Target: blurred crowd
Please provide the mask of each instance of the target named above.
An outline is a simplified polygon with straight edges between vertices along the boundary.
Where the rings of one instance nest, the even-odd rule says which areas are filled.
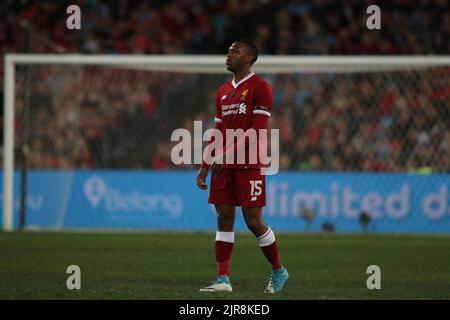
[[[7,52],[114,54],[223,54],[234,39],[244,37],[255,41],[261,54],[304,54],[313,55],[336,54],[374,54],[387,55],[448,54],[450,50],[450,13],[447,0],[396,0],[380,3],[383,29],[375,31],[367,30],[365,9],[375,1],[350,0],[276,1],[217,0],[137,1],[130,0],[38,1],[19,1],[5,0],[0,3],[0,48],[2,56]],[[195,166],[174,166],[170,159],[170,133],[176,128],[183,127],[193,131],[193,120],[203,120],[204,128],[213,125],[211,116],[214,111],[214,94],[218,85],[231,77],[222,75],[177,74],[95,67],[53,67],[18,68],[16,107],[16,156],[20,156],[19,143],[26,135],[30,140],[29,164],[31,168],[147,168],[159,169],[190,168]],[[397,72],[333,74],[292,74],[264,75],[274,88],[274,111],[270,125],[281,130],[281,170],[393,171],[400,172],[417,170],[450,172],[450,68],[434,68],[419,71]],[[67,31],[65,10],[69,4],[79,4],[82,12],[82,30]],[[0,103],[3,103],[3,62],[0,66]]]
[[[386,171],[400,172],[422,170],[431,171],[450,172],[450,67],[427,71],[378,73],[311,75],[290,75],[277,77],[274,83],[276,109],[272,127],[280,128],[282,150],[281,159],[281,169],[385,172]]]
[[[20,142],[22,129],[26,128],[30,137],[29,167],[34,168],[75,168],[194,169],[195,165],[174,166],[170,158],[172,147],[178,142],[171,142],[171,133],[178,128],[184,128],[194,134],[194,121],[202,121],[202,133],[214,125],[215,91],[219,84],[229,79],[230,75],[193,74],[157,72],[106,67],[66,67],[52,66],[18,70],[18,98],[16,104],[18,117],[16,142]],[[322,171],[407,172],[422,170],[429,172],[450,172],[450,67],[433,68],[405,71],[306,74],[300,73],[262,75],[273,85],[274,103],[270,126],[280,130],[280,170]],[[32,84],[30,98],[33,108],[27,108],[27,82]]]
[[[393,0],[389,1],[355,0],[182,0],[167,1],[163,0],[141,1],[135,0],[3,0],[0,4],[0,46],[3,52],[21,52],[26,50],[26,25],[32,25],[34,41],[30,50],[34,52],[52,51],[94,53],[195,54],[222,54],[234,39],[244,37],[254,41],[262,54],[445,54],[450,52],[450,12],[447,0]],[[73,4],[78,4],[82,11],[81,30],[67,32],[66,23],[66,8]],[[367,6],[377,4],[381,7],[381,30],[374,31],[366,29],[366,21],[369,16],[366,12]]]

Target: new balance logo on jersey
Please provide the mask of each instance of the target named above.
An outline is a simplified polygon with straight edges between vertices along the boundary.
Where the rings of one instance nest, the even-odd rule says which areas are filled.
[[[239,106],[239,114],[245,114],[246,112],[246,105],[243,103],[242,102]]]
[[[257,199],[257,197],[255,196],[253,196],[250,201],[256,201]]]

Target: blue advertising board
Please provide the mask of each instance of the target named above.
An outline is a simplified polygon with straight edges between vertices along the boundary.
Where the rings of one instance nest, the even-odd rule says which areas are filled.
[[[30,171],[28,179],[27,212],[27,226],[31,228],[54,229],[110,229],[181,230],[216,230],[216,219],[214,208],[207,203],[208,191],[199,190],[195,185],[196,171],[92,171],[76,170],[72,171]],[[332,223],[336,232],[359,232],[363,229],[359,222],[360,214],[364,211],[370,215],[369,231],[387,233],[450,233],[450,175],[371,174],[367,173],[294,173],[284,172],[267,178],[267,205],[264,211],[264,218],[267,224],[279,231],[321,231],[324,223]],[[18,226],[19,188],[19,174],[15,174],[15,206],[14,225]],[[239,210],[235,230],[247,230]],[[309,208],[313,214],[309,223],[301,214],[305,208]]]

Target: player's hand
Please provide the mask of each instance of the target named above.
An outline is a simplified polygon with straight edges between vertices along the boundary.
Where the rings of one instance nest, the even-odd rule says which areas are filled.
[[[196,182],[197,180],[197,185],[200,189],[205,190],[207,189],[207,185],[205,181],[208,174],[208,169],[201,167],[198,172]]]

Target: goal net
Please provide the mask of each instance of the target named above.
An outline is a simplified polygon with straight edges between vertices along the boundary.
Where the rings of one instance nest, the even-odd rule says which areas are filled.
[[[215,225],[214,209],[207,204],[207,193],[195,188],[196,163],[176,165],[171,161],[172,148],[171,133],[178,128],[184,128],[193,134],[196,120],[204,131],[214,126],[215,92],[220,85],[232,78],[224,64],[224,57],[210,56],[122,56],[6,55],[4,71],[3,214],[2,226],[6,231],[20,227],[46,229],[138,229],[213,230]],[[372,230],[378,232],[450,232],[450,57],[260,57],[253,70],[264,77],[273,87],[273,109],[270,125],[272,129],[279,129],[280,145],[280,173],[268,178],[265,217],[270,224],[282,230],[293,231],[334,229],[338,231]],[[240,220],[237,229],[246,227]]]

